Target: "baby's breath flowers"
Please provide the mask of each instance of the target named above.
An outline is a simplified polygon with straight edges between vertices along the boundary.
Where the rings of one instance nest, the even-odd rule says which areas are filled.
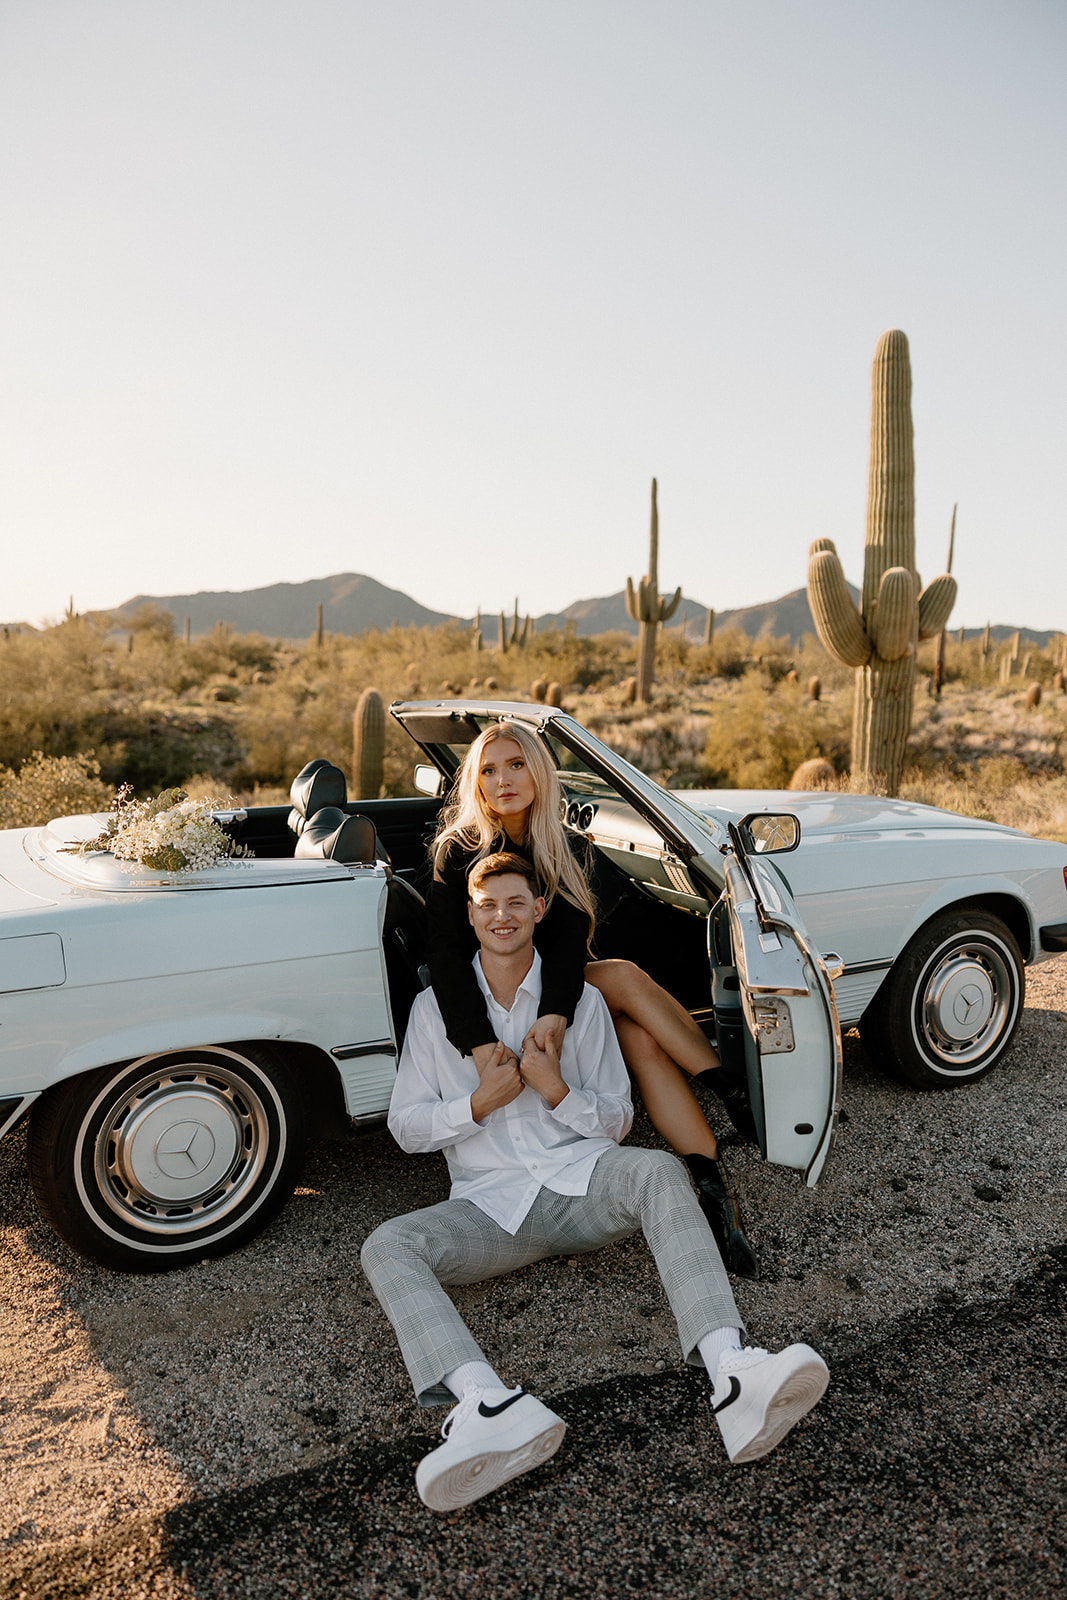
[[[148,800],[135,800],[130,785],[124,785],[117,794],[104,833],[75,847],[79,854],[108,851],[118,860],[162,872],[194,871],[209,868],[226,858],[250,855],[247,846],[237,846],[212,814],[221,804],[209,798],[190,800],[183,789],[171,788]]]

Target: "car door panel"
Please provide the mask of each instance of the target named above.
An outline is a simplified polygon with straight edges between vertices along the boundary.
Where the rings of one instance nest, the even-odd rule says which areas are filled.
[[[818,1180],[832,1145],[841,1083],[841,1039],[831,985],[820,958],[805,937],[787,891],[764,862],[726,857],[723,903],[730,938],[724,939],[724,913],[717,908],[715,934],[710,941],[717,1027],[736,1063],[742,1054],[762,1150],[767,1160],[801,1171],[809,1187]]]

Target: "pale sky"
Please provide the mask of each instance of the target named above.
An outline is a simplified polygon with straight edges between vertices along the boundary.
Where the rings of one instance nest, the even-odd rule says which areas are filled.
[[[914,378],[918,568],[927,581],[944,567],[953,501],[958,501],[956,626],[1001,622],[1067,630],[1067,5],[1054,0],[163,0],[0,0],[0,508],[6,553],[0,620],[58,618],[72,594],[77,610],[111,607],[136,594],[251,587],[357,570],[456,615],[520,602],[534,614],[614,591],[646,569],[649,480],[660,479],[661,582],[720,610],[768,600],[804,584],[809,541],[832,536],[852,582],[861,580],[871,353],[887,326],[909,334]]]

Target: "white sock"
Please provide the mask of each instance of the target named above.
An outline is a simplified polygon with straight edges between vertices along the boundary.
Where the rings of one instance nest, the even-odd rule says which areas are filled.
[[[463,1364],[444,1375],[442,1382],[460,1400],[469,1388],[507,1388],[491,1366],[483,1360],[474,1360]]]
[[[741,1349],[741,1329],[734,1327],[721,1327],[710,1331],[698,1341],[698,1350],[714,1385],[720,1358],[728,1351]]]

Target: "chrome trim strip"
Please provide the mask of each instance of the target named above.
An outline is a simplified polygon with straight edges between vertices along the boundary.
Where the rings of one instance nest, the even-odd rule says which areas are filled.
[[[368,1043],[332,1047],[330,1053],[336,1060],[348,1060],[362,1057],[380,1055],[397,1056],[396,1044],[390,1038]]]

